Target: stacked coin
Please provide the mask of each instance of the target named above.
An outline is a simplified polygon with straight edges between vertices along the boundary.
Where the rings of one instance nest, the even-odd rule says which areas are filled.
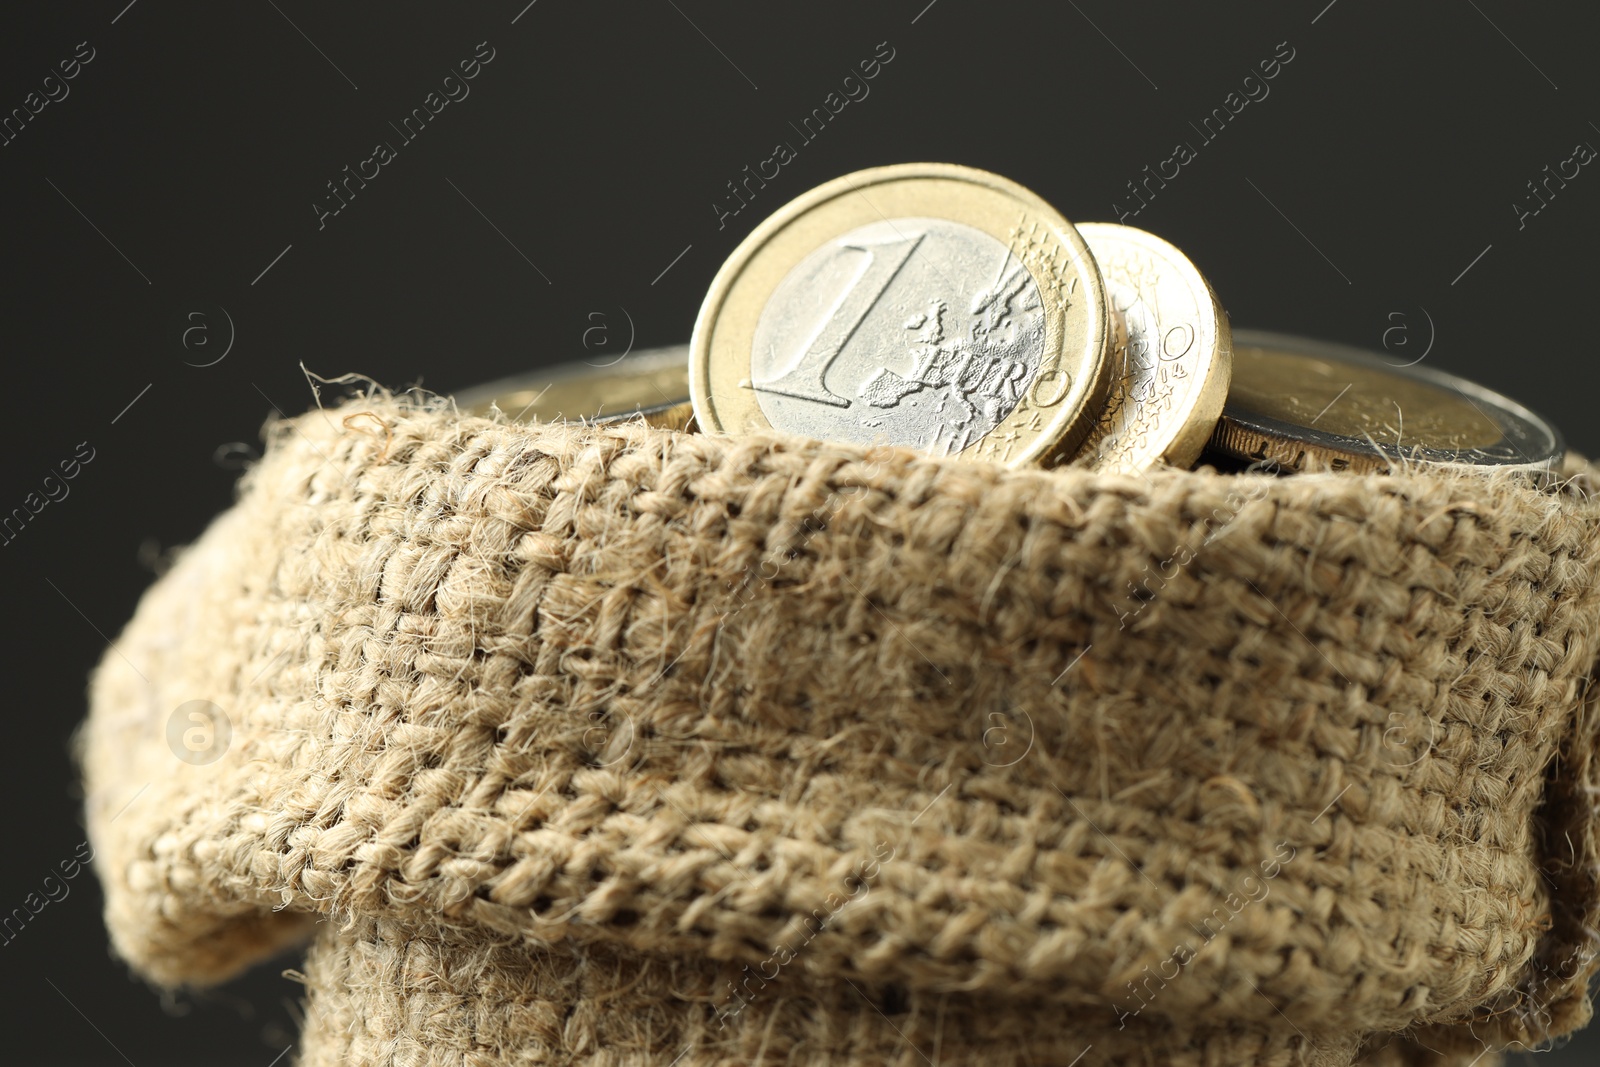
[[[457,407],[470,415],[488,415],[497,410],[513,420],[614,422],[637,418],[659,428],[682,430],[693,429],[693,409],[688,397],[688,345],[676,345],[627,353],[624,357],[592,362],[579,361],[558,366],[543,373],[520,375],[454,394]]]
[[[1214,453],[1290,471],[1315,470],[1380,472],[1408,466],[1433,465],[1489,467],[1540,473],[1557,469],[1566,450],[1555,426],[1514,401],[1474,383],[1420,366],[1397,366],[1355,348],[1278,334],[1241,331],[1235,335],[1235,376],[1225,409],[1209,443]]]
[[[460,402],[551,418],[640,418],[655,426],[723,433],[775,430],[862,444],[888,444],[1009,465],[1068,462],[1100,470],[1139,473],[1161,464],[1248,462],[1284,471],[1384,471],[1416,463],[1548,471],[1559,465],[1564,449],[1555,428],[1514,402],[1462,379],[1415,367],[1398,367],[1358,350],[1279,335],[1231,332],[1227,316],[1202,273],[1172,244],[1132,227],[1101,222],[1075,226],[1037,195],[997,174],[946,164],[907,164],[860,171],[821,185],[781,208],[741,242],[717,274],[697,318],[690,346],[633,354],[614,367],[580,365],[478,389]]]

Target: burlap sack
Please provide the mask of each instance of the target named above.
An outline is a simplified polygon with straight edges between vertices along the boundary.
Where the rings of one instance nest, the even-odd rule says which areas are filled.
[[[83,741],[89,820],[116,950],[161,985],[214,983],[309,934],[302,1064],[863,1065],[1308,1065],[1493,1063],[1489,1049],[1546,1041],[1586,1022],[1597,903],[1593,710],[1584,692],[1600,639],[1600,506],[1579,483],[1544,491],[1507,478],[1441,474],[1273,476],[1166,471],[1143,478],[1001,467],[779,437],[717,438],[643,428],[507,425],[458,416],[444,404],[374,395],[277,426],[238,500],[151,590],[95,677]],[[171,725],[188,701],[213,701],[232,725],[211,763],[184,762]]]

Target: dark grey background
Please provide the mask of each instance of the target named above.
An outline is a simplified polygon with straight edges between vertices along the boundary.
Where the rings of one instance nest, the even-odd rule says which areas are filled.
[[[1073,2],[1048,7],[972,0],[739,4],[706,0],[437,4],[183,3],[101,0],[0,15],[0,114],[10,112],[85,40],[96,57],[0,154],[6,223],[0,304],[8,377],[0,514],[13,508],[85,440],[96,457],[0,554],[8,602],[9,730],[0,802],[14,817],[0,881],[0,912],[18,905],[83,837],[67,739],[84,712],[84,677],[131,612],[160,552],[190,541],[229,499],[240,452],[275,406],[293,414],[311,403],[301,365],[326,376],[349,371],[445,391],[554,362],[594,352],[684,341],[712,272],[755,222],[814,184],[864,166],[925,159],[979,165],[1024,182],[1078,220],[1110,219],[1127,183],[1188,139],[1201,151],[1133,222],[1176,242],[1207,272],[1236,323],[1380,347],[1496,386],[1557,420],[1577,449],[1595,451],[1592,243],[1600,213],[1600,175],[1587,168],[1520,229],[1514,202],[1583,140],[1600,147],[1593,22],[1582,5],[1476,0],[1398,5],[1366,0],[1220,4]],[[163,1000],[108,956],[94,877],[83,874],[0,952],[7,993],[0,1061],[103,1064],[270,1063],[292,1042],[295,986],[269,966],[219,992]],[[338,217],[319,230],[313,203],[483,40],[496,58]],[[791,128],[885,40],[895,58],[813,143],[800,145]],[[1286,40],[1296,57],[1209,145],[1190,129]],[[723,229],[712,205],[780,140],[796,141],[799,156]],[[1585,1040],[1541,1061],[1551,1067],[1591,1062],[1600,1043]]]

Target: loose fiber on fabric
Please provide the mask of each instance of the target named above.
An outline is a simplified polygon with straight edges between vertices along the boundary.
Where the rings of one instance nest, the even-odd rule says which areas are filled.
[[[1596,966],[1595,710],[1585,691],[1600,645],[1600,507],[1581,480],[1545,491],[1510,477],[1413,472],[1384,477],[1160,471],[1147,477],[1020,469],[774,436],[712,437],[628,426],[518,425],[461,416],[444,403],[373,393],[275,426],[234,506],[156,583],[95,675],[82,743],[90,825],[115,949],[160,985],[210,984],[309,937],[302,1064],[812,1064],[1467,1065],[1489,1050],[1545,1043],[1587,1022],[1586,982]],[[186,764],[168,747],[168,718],[194,699],[222,708],[232,735],[214,763]]]

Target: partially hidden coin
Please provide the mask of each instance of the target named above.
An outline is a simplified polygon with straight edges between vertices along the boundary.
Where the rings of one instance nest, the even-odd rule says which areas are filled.
[[[1229,320],[1206,279],[1187,257],[1168,242],[1136,228],[1112,223],[1087,223],[1077,227],[1098,262],[1111,313],[1111,384],[1099,417],[1074,459],[1083,465],[1102,470],[1142,471],[1162,463],[1188,468],[1199,457],[1213,431],[1227,395],[1232,365]]]
[[[700,310],[691,341],[690,384],[698,425],[707,432],[742,433],[770,429],[859,444],[884,443],[1017,465],[1068,456],[1088,433],[1109,384],[1107,308],[1096,262],[1073,226],[1042,199],[1015,183],[984,171],[944,164],[904,164],[860,171],[824,184],[784,206],[747,236],[719,271]]]
[[[618,360],[603,362],[573,362],[483,385],[454,394],[458,408],[468,414],[486,415],[495,407],[516,421],[587,421],[600,424],[638,418],[656,427],[689,430],[693,412],[688,390],[688,345],[678,345],[635,351]]]
[[[1227,403],[1208,447],[1225,456],[1273,464],[1290,471],[1313,470],[1384,472],[1419,465],[1447,465],[1547,472],[1559,467],[1565,449],[1557,428],[1518,403],[1470,381],[1422,366],[1397,366],[1372,353],[1342,345],[1266,332],[1238,331],[1233,334],[1233,375]]]

